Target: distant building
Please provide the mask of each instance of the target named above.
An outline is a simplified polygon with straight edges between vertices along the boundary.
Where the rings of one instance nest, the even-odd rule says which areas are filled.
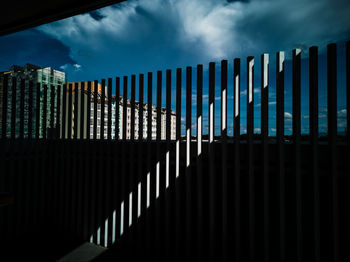
[[[112,109],[111,118],[111,136],[113,140],[115,136],[116,105],[119,105],[119,115],[117,119],[119,119],[119,137],[121,140],[123,133],[123,100],[120,96],[117,100],[115,96],[112,96],[111,109]],[[101,111],[102,107],[101,98],[102,87],[100,83],[98,86],[97,111],[97,127],[96,138],[100,139],[101,117]],[[91,82],[90,120],[90,138],[93,139],[94,131],[94,82]],[[131,106],[129,98],[127,101],[126,132],[126,138],[130,140],[131,132],[131,125],[132,121],[131,116]],[[140,105],[139,102],[135,101],[135,116],[134,120],[135,126],[135,139],[139,139],[139,109]],[[107,93],[105,93],[104,120],[104,138],[107,139],[108,123],[108,104]],[[166,139],[166,108],[161,108],[161,123],[162,127],[161,134],[161,139]],[[152,109],[152,139],[156,139],[157,113],[156,107],[153,104]],[[143,114],[143,139],[147,139],[147,117],[148,113],[147,108],[148,104],[144,103],[143,106],[144,109]],[[171,111],[170,116],[171,114],[171,139],[175,141],[176,135],[176,115],[174,111]],[[73,113],[72,120],[72,137],[74,134],[74,107],[75,83],[68,83],[68,87],[71,84],[73,88],[72,97],[72,109]],[[88,83],[84,82],[84,99],[85,103],[84,108],[85,112],[84,114],[86,117],[88,96],[87,89]],[[78,115],[78,129],[77,127],[78,132],[77,137],[80,138],[80,115]],[[78,107],[81,108],[81,99],[79,95],[78,100]],[[80,82],[78,82],[78,89],[81,90],[82,86]],[[67,105],[67,114],[66,121],[68,121],[68,102]],[[86,138],[86,129],[85,127],[83,137]],[[85,120],[84,121],[84,126],[88,126]],[[65,124],[66,128],[68,128],[68,124]],[[68,92],[67,94],[67,102],[68,100]],[[107,87],[105,89],[107,92]]]
[[[88,100],[88,82],[67,82],[66,105],[66,120],[65,129],[66,139],[68,136],[68,124],[69,116],[68,118],[69,110],[69,103],[68,105],[69,97],[69,89],[72,85],[72,109],[71,128],[71,132],[73,138],[74,134],[75,125],[74,127],[75,117],[77,118],[77,132],[78,130],[77,138],[86,138],[87,134],[87,120],[86,116],[87,112]],[[74,113],[75,111],[74,105],[75,101],[75,90],[76,84],[78,87],[78,104],[79,112],[81,111],[81,99],[80,92],[82,88],[82,85],[84,85],[84,120],[83,122],[84,126],[83,130],[84,134],[80,134],[81,130],[80,126],[81,124],[81,114],[80,112],[77,117]],[[102,85],[98,82],[97,89],[98,98],[97,109],[97,137],[95,138],[100,138],[101,110],[101,103]],[[90,81],[91,88],[91,92],[90,111],[91,109],[90,118],[90,138],[93,139],[94,107],[94,103],[95,83]],[[107,138],[107,130],[108,108],[106,104],[105,108],[105,138]],[[115,119],[114,113],[115,111],[115,104],[112,103],[112,119]],[[114,138],[114,120],[112,120],[112,138]],[[62,138],[63,136],[62,124],[61,126],[60,133]],[[107,93],[107,87],[105,90],[105,96]],[[108,101],[106,95],[106,102]],[[63,106],[63,103],[60,105]]]
[[[17,81],[16,94],[16,137],[20,136],[19,135],[20,111],[20,105],[21,79],[25,79],[25,88],[24,92],[25,96],[24,101],[24,136],[28,137],[28,116],[29,110],[28,106],[29,92],[29,80],[33,81],[33,108],[32,117],[33,125],[32,136],[35,136],[35,128],[37,120],[36,115],[37,88],[37,84],[40,83],[40,108],[43,109],[44,97],[44,85],[47,85],[47,92],[46,125],[49,129],[51,120],[50,118],[51,102],[50,98],[51,96],[51,86],[54,86],[55,98],[56,96],[57,86],[61,87],[66,81],[65,73],[51,68],[51,67],[42,68],[42,67],[30,64],[26,64],[25,66],[21,66],[13,65],[9,71],[0,72],[0,123],[3,117],[2,106],[3,100],[3,81],[4,77],[8,77],[8,93],[7,116],[7,135],[9,138],[11,131],[11,121],[12,99],[12,78],[16,77]],[[39,138],[43,138],[43,110],[40,110]],[[53,120],[55,124],[56,122],[57,99],[55,99],[54,110],[55,114]],[[45,132],[49,132],[47,128]]]

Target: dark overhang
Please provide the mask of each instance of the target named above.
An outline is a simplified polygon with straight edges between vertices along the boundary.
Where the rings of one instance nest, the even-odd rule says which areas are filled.
[[[1,12],[0,19],[0,36],[48,23],[65,18],[90,11],[124,1],[126,0],[50,0],[46,1],[40,0],[8,0],[3,2],[0,8]]]

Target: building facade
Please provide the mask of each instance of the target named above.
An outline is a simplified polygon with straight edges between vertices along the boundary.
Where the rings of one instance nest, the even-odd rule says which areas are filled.
[[[80,120],[81,112],[78,113],[78,116],[74,116],[75,86],[78,85],[78,107],[81,108],[81,89],[84,84],[84,114],[86,116],[88,106],[90,107],[90,123],[89,127],[90,131],[90,139],[94,139],[94,125],[95,107],[94,103],[95,99],[94,94],[94,82],[91,82],[91,96],[90,105],[87,104],[88,98],[88,82],[83,83],[68,83],[67,86],[72,85],[72,104],[73,102],[72,109],[73,115],[71,119],[71,133],[74,137],[74,118],[77,117],[78,128],[77,126],[78,133],[76,137],[80,138]],[[115,129],[116,125],[115,121],[119,118],[118,131],[119,140],[123,138],[123,121],[124,107],[123,100],[120,96],[117,100],[115,96],[112,96],[111,107],[112,110],[111,115],[111,138],[115,140]],[[101,100],[101,91],[102,89],[101,84],[98,84],[97,111],[97,118],[96,139],[101,139],[101,113],[104,109],[104,139],[107,139],[108,131],[108,101],[106,92],[105,94],[105,103],[103,107]],[[129,99],[127,100],[126,132],[126,139],[131,139],[131,125],[133,120],[134,122],[135,134],[134,139],[139,139],[139,110],[140,106],[139,102],[135,101],[135,117],[131,119],[131,104]],[[148,105],[144,102],[143,107],[143,135],[142,139],[147,139],[148,113],[147,109]],[[152,104],[152,139],[156,139],[157,127],[157,108]],[[161,124],[162,128],[161,133],[161,139],[166,140],[166,108],[161,108]],[[171,139],[175,141],[176,135],[176,115],[174,111],[171,111],[171,126],[170,131]],[[68,105],[66,105],[66,121],[68,121]],[[119,113],[118,118],[116,118],[116,107],[119,106]],[[86,127],[82,138],[86,138]],[[86,120],[83,121],[85,127],[87,126]],[[104,90],[108,90],[106,86]],[[68,127],[68,123],[64,126]],[[68,102],[68,92],[67,95],[67,100]],[[69,132],[66,129],[66,134]]]
[[[24,137],[28,137],[29,94],[29,82],[32,81],[33,85],[32,98],[33,96],[32,109],[32,137],[34,137],[37,120],[36,111],[37,113],[37,99],[40,99],[39,122],[39,138],[44,138],[44,131],[47,135],[52,120],[55,125],[56,123],[57,99],[54,99],[54,103],[53,107],[54,111],[54,118],[51,120],[51,97],[52,91],[55,98],[57,93],[57,89],[62,87],[66,81],[66,77],[65,73],[57,70],[55,70],[50,67],[43,68],[32,64],[26,64],[24,67],[15,65],[11,67],[9,71],[4,72],[0,72],[0,123],[3,117],[2,108],[3,110],[3,81],[6,76],[8,79],[8,89],[7,112],[7,129],[6,133],[8,138],[11,133],[11,123],[13,82],[12,78],[16,78],[16,89],[15,87],[16,105],[15,109],[16,111],[15,137],[19,137],[20,113],[20,104],[21,84],[22,78],[24,81]],[[46,115],[46,125],[47,129],[43,131],[44,111],[44,86],[48,87],[47,88]],[[36,96],[39,90],[39,97]]]

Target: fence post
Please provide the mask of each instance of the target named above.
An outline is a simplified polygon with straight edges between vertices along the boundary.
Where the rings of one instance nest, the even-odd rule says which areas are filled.
[[[111,140],[112,136],[112,78],[108,78],[108,112],[108,122],[107,139],[110,140]]]
[[[123,114],[122,131],[122,139],[125,140],[127,139],[127,102],[128,104],[127,97],[127,83],[128,79],[127,76],[124,76],[123,81]]]
[[[42,111],[43,116],[42,131],[42,138],[45,139],[47,138],[47,91],[48,87],[45,83],[44,85],[44,89],[43,106],[43,113]]]
[[[165,189],[169,191],[165,193],[165,228],[164,232],[165,236],[165,250],[166,258],[175,256],[171,249],[172,238],[175,232],[172,227],[173,221],[174,198],[174,192],[175,180],[174,182],[175,177],[170,174],[175,174],[171,171],[170,164],[170,155],[171,149],[170,145],[171,135],[171,70],[166,70],[166,152]]]
[[[216,178],[215,174],[214,145],[215,119],[215,109],[214,105],[215,99],[215,63],[210,61],[209,68],[209,101],[208,105],[209,107],[209,117],[208,119],[209,133],[208,149],[209,167],[209,215],[210,253],[210,261],[215,261],[216,254],[217,248],[217,232],[216,228],[217,220],[216,196]]]
[[[192,259],[192,251],[190,247],[193,242],[192,233],[192,200],[193,202],[192,193],[192,185],[191,162],[191,138],[192,110],[192,67],[187,67],[186,70],[186,169],[185,173],[186,175],[185,182],[186,194],[185,192],[186,206],[186,246],[185,244],[186,250],[186,259]]]
[[[182,69],[177,67],[176,74],[176,161],[175,165],[176,167],[176,189],[175,193],[176,205],[176,222],[175,227],[176,231],[175,236],[175,244],[176,248],[175,249],[176,259],[181,259],[180,252],[181,254],[181,215],[182,211],[181,206],[182,193],[180,179],[180,151],[181,129],[181,108],[182,86]]]
[[[6,74],[3,79],[3,97],[2,106],[2,139],[5,140],[7,136],[7,121],[8,103],[8,77]]]
[[[88,81],[87,85],[87,103],[86,101],[87,106],[86,123],[86,127],[87,131],[86,134],[86,138],[89,139],[91,138],[91,91],[91,81]]]
[[[67,99],[67,84],[64,84],[63,87],[63,93],[62,112],[62,138],[64,139],[68,138],[66,136],[66,128],[67,120],[66,122],[67,116],[67,105],[66,101]]]
[[[55,88],[52,84],[51,86],[50,91],[50,133],[49,138],[52,139],[54,138],[54,126],[55,120],[54,122],[55,112],[54,113],[55,105]]]
[[[135,165],[136,161],[134,161],[135,157],[135,94],[136,76],[132,74],[131,79],[131,96],[130,100],[131,110],[130,119],[131,123],[130,138],[130,165],[129,186],[128,190],[129,194],[129,203],[130,207],[129,218],[129,225],[131,226],[132,224],[137,222],[137,202],[138,192],[135,187],[136,183],[136,178],[137,178],[135,170]],[[136,239],[136,231],[134,228],[131,235],[131,240],[133,243]]]
[[[102,79],[101,84],[101,93],[100,110],[100,139],[104,140],[104,134],[105,134],[104,130],[105,124],[105,89],[105,83],[106,83],[105,79]]]
[[[268,108],[269,86],[269,54],[262,54],[261,57],[261,128],[263,160],[263,193],[264,201],[263,199],[264,207],[264,262],[270,262],[270,204],[270,196],[269,192],[270,188],[269,185],[270,181],[269,170],[269,164],[268,135]]]
[[[253,155],[254,123],[254,57],[250,56],[247,59],[247,134],[248,152],[247,171],[248,169],[249,191],[249,255],[250,261],[255,261],[255,200],[254,202],[255,194],[254,163]]]
[[[61,87],[59,84],[57,87],[56,105],[56,133],[54,138],[58,139],[61,138],[62,138],[61,133]]]
[[[205,230],[203,221],[204,219],[204,199],[203,201],[204,193],[204,183],[203,170],[202,155],[202,151],[203,115],[202,109],[203,107],[202,103],[203,99],[203,65],[197,65],[197,164],[197,224],[197,257],[198,261],[203,261],[204,257],[203,253],[204,251],[204,234],[203,234]]]
[[[329,44],[327,47],[327,97],[328,119],[328,129],[329,151],[331,183],[332,201],[332,232],[333,254],[333,261],[335,262],[339,261],[339,218],[338,195],[338,175],[337,171],[336,150],[337,122],[337,57],[337,53],[336,44]]]
[[[25,89],[25,79],[21,79],[20,86],[20,123],[19,134],[19,138],[22,139],[24,138],[24,111]]]
[[[222,162],[222,173],[221,182],[222,194],[221,198],[222,204],[222,227],[221,231],[222,237],[221,242],[222,240],[222,260],[225,261],[227,260],[227,243],[228,237],[227,239],[228,233],[228,189],[227,166],[227,91],[227,69],[228,65],[227,60],[222,60],[221,63],[221,140],[222,156],[221,154]]]
[[[241,257],[240,255],[241,245],[241,222],[240,215],[241,217],[240,192],[240,155],[239,157],[240,149],[240,58],[236,58],[234,61],[234,104],[233,108],[234,122],[234,185],[235,183],[234,192],[234,204],[235,208],[234,213],[235,213],[234,224],[235,224],[234,228],[235,236],[234,240],[235,244],[235,260],[239,261]]]
[[[96,80],[94,80],[94,114],[93,131],[93,139],[96,140],[97,138],[97,112],[98,96],[98,81]]]
[[[138,137],[139,141],[138,148],[138,188],[137,186],[138,194],[138,211],[137,215],[138,227],[138,236],[137,240],[138,248],[146,240],[145,235],[145,224],[141,221],[140,217],[146,214],[146,209],[147,187],[147,172],[145,175],[144,170],[145,166],[143,156],[144,143],[143,128],[144,123],[143,119],[144,113],[144,75],[140,73],[139,78],[139,133]]]
[[[319,262],[321,258],[320,251],[320,186],[318,164],[318,98],[318,48],[314,46],[309,49],[309,103],[310,109],[309,116],[310,136],[312,151],[312,172],[314,188],[314,237],[315,247],[314,254],[316,262]]]
[[[153,203],[153,195],[155,195],[154,184],[151,183],[152,170],[151,163],[151,156],[152,150],[151,146],[152,142],[152,114],[153,110],[152,105],[152,84],[153,78],[151,72],[148,72],[148,80],[147,111],[147,178],[146,176],[147,184],[147,192],[146,205],[148,209]],[[149,236],[152,234],[152,214],[148,211],[146,219],[146,223],[147,227],[146,231],[146,235]],[[147,247],[147,251],[149,252],[153,246],[151,242],[154,236],[152,236],[146,240],[148,240],[146,245]]]
[[[73,89],[73,83],[69,84],[68,105],[68,124],[67,122],[68,129],[67,131],[68,135],[68,139],[72,139],[72,125],[73,109],[72,111],[73,103],[72,97]]]
[[[346,93],[347,115],[347,125],[346,134],[348,142],[349,145],[350,143],[350,41],[346,42]]]
[[[276,70],[277,68],[276,77],[276,82],[277,104],[277,131],[278,171],[280,182],[280,201],[279,205],[280,209],[280,260],[281,262],[285,261],[285,229],[286,231],[285,224],[285,178],[284,155],[284,147],[283,143],[284,137],[284,60],[285,56],[284,52],[278,52],[276,56]]]
[[[116,91],[115,102],[116,106],[115,111],[115,140],[119,140],[121,138],[120,135],[120,118],[119,116],[121,112],[120,111],[120,78],[118,77],[116,77]]]
[[[128,77],[124,75],[123,80],[123,127],[122,138],[123,142],[122,151],[125,154],[122,154],[122,180],[121,178],[122,184],[122,188],[121,190],[122,194],[123,208],[124,206],[122,219],[123,221],[123,232],[126,237],[125,239],[128,239],[129,227],[129,201],[128,197],[129,182],[126,172],[126,156],[125,152],[129,149],[126,147],[127,133],[127,127],[126,129],[127,123],[127,93]]]
[[[87,112],[87,109],[85,105],[85,82],[81,82],[80,85],[80,122],[80,134],[79,138],[82,139],[86,138],[87,139],[89,138],[85,137],[85,129],[87,125],[85,125],[86,115],[85,117],[85,112]]]
[[[11,139],[15,139],[16,129],[16,101],[17,81],[16,77],[12,77],[11,98],[12,98],[11,101]]]
[[[74,84],[74,111],[72,111],[72,117],[74,117],[73,122],[74,127],[73,128],[73,138],[76,139],[78,138],[78,122],[79,114],[78,97],[78,88],[79,90],[78,84],[80,83],[76,82]]]
[[[28,106],[28,139],[32,139],[33,123],[33,84],[32,80],[29,80],[29,89]]]
[[[139,137],[138,135],[139,140],[138,155],[139,153],[138,175],[138,182],[139,180],[138,189],[139,193],[138,197],[139,203],[138,202],[139,207],[138,212],[138,218],[143,214],[145,213],[146,209],[146,197],[147,193],[146,180],[144,175],[143,174],[143,167],[144,169],[143,160],[143,153],[142,148],[144,136],[143,138],[143,127],[144,123],[143,119],[144,113],[144,75],[140,73],[139,78]],[[141,233],[142,228],[139,228],[139,233]],[[142,238],[144,233],[145,232],[142,232]]]
[[[303,238],[302,235],[303,230],[302,223],[302,186],[301,173],[300,166],[301,168],[300,151],[300,142],[301,120],[301,57],[301,49],[294,49],[292,53],[293,65],[293,106],[292,110],[293,120],[292,118],[293,126],[294,154],[295,160],[296,191],[296,217],[297,229],[296,233],[297,239],[296,238],[297,250],[297,261],[301,261],[303,256],[302,243]]]

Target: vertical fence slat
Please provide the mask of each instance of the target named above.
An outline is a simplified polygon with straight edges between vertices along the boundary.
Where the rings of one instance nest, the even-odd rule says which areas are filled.
[[[12,98],[11,101],[11,139],[15,139],[16,129],[16,101],[17,81],[16,77],[12,77],[11,97]]]
[[[67,125],[68,129],[67,131],[68,139],[72,139],[72,125],[73,109],[72,111],[73,105],[72,95],[73,89],[73,84],[69,84],[68,104],[68,118],[67,116],[68,121]]]
[[[157,157],[156,168],[156,198],[158,198],[160,193],[160,150],[161,132],[162,128],[161,127],[161,119],[162,99],[162,71],[157,71],[157,108],[156,115],[157,113],[156,130],[156,136],[157,144],[156,153]]]
[[[303,228],[302,225],[302,191],[301,168],[300,148],[301,130],[301,49],[294,49],[292,53],[292,58],[293,68],[292,75],[293,79],[292,112],[293,119],[292,120],[293,134],[294,150],[295,166],[296,188],[296,221],[297,227],[296,234],[297,254],[296,252],[297,261],[301,261],[303,256],[302,243],[303,238],[302,237]]]
[[[133,75],[131,77],[131,96],[130,103],[131,107],[130,124],[131,128],[130,129],[130,139],[133,140],[135,139],[135,93],[136,77],[137,76]]]
[[[152,171],[151,162],[152,147],[151,149],[152,135],[152,110],[153,112],[152,103],[152,85],[153,77],[151,72],[148,72],[148,83],[147,106],[147,167],[146,186],[147,190],[146,199],[146,207],[149,208],[153,202],[151,204],[151,195],[153,196],[154,191],[153,187],[154,188],[151,184],[151,175]],[[151,233],[153,235],[151,223],[152,223],[152,216],[150,212],[147,213],[146,222],[147,227],[146,231],[146,235],[150,236]],[[153,237],[151,237],[147,239],[146,249],[150,250],[152,246],[150,239]]]
[[[6,139],[7,135],[7,121],[8,103],[8,77],[6,74],[3,79],[3,90],[2,113],[2,139]]]
[[[80,85],[80,122],[80,132],[79,137],[80,139],[84,139],[85,137],[85,128],[88,127],[84,124],[86,119],[85,112],[87,112],[87,109],[85,105],[86,104],[85,99],[85,82],[81,82]]]
[[[182,196],[181,187],[179,187],[180,183],[179,184],[180,178],[180,151],[181,129],[181,108],[182,86],[182,69],[177,67],[176,72],[176,146],[175,167],[176,171],[175,175],[176,183],[175,199],[176,203],[175,212],[176,212],[175,217],[176,217],[175,228],[176,231],[175,236],[175,241],[176,259],[180,258],[181,248],[181,207],[180,203]]]
[[[169,186],[170,180],[170,150],[171,130],[171,70],[167,70],[166,73],[166,141],[167,145],[166,162],[166,188],[170,187]]]
[[[277,116],[277,126],[278,164],[278,168],[280,192],[279,206],[280,216],[280,250],[280,260],[281,262],[285,261],[285,250],[286,246],[285,234],[286,227],[285,226],[285,179],[284,156],[284,147],[283,143],[284,135],[284,56],[285,58],[284,52],[278,52],[276,55],[276,70],[277,68],[276,77],[276,82],[277,104],[277,108],[276,112]]]
[[[97,139],[97,120],[98,116],[97,112],[98,102],[98,81],[96,80],[94,80],[94,86],[93,84],[94,90],[94,106],[93,127],[93,138],[94,140]]]
[[[156,243],[158,232],[156,231],[158,227],[157,222],[159,221],[157,218],[157,212],[159,209],[156,202],[157,198],[157,180],[158,176],[157,175],[157,162],[159,158],[158,151],[159,153],[158,146],[158,137],[160,140],[160,136],[158,133],[160,129],[158,122],[158,97],[160,97],[158,94],[159,79],[157,71],[156,88],[156,132],[155,137],[152,137],[153,133],[153,115],[152,117],[153,110],[153,106],[152,104],[151,119],[150,124],[152,129],[151,136],[155,141],[154,146],[152,149],[155,150],[155,155],[153,163],[151,157],[150,162],[151,165],[150,170],[150,196],[151,216],[150,225],[151,231],[150,231],[152,235],[150,240],[151,244],[150,250],[154,256],[158,251]]]
[[[254,125],[254,57],[247,57],[247,128],[248,158],[247,165],[249,185],[249,253],[250,261],[255,261],[255,200],[254,202],[255,194],[255,185],[254,172],[253,147]]]
[[[24,110],[25,92],[25,79],[21,79],[20,86],[20,112],[19,116],[20,120],[19,134],[19,138],[22,139],[24,138]]]
[[[47,91],[48,87],[45,83],[44,87],[43,104],[42,112],[43,118],[42,116],[43,121],[42,126],[42,138],[45,139],[47,138]]]
[[[28,106],[28,139],[30,139],[34,136],[32,136],[33,126],[33,83],[31,79],[29,82],[29,89]]]
[[[331,181],[332,203],[332,251],[333,261],[335,262],[339,261],[339,217],[338,194],[338,178],[336,156],[336,147],[337,125],[337,56],[337,49],[336,44],[329,44],[327,47],[327,91],[328,125],[328,129],[330,170]]]
[[[171,149],[170,145],[171,135],[171,70],[166,70],[166,148],[165,181],[165,189],[171,188],[166,194],[165,207],[166,208],[165,213],[165,232],[164,230],[165,238],[164,240],[166,245],[165,250],[165,254],[171,257],[174,253],[171,253],[170,245],[173,235],[174,237],[174,232],[172,226],[172,220],[173,200],[173,196],[174,182],[171,175],[170,164],[170,159]]]
[[[62,138],[65,139],[67,138],[66,134],[66,130],[67,114],[67,84],[65,84],[63,85],[63,89],[62,100],[63,98],[62,107]]]
[[[105,137],[104,138],[105,131],[104,133],[105,127],[105,90],[105,79],[102,79],[101,84],[101,97],[100,118],[100,139],[104,139]]]
[[[186,243],[185,248],[186,246],[186,254],[189,259],[191,256],[191,244],[193,243],[192,234],[192,200],[193,202],[192,195],[192,185],[191,162],[191,141],[192,109],[192,67],[187,67],[186,70],[186,177],[185,181],[186,189],[185,197],[186,201]]]
[[[116,87],[115,104],[116,104],[115,111],[115,139],[118,140],[120,139],[120,116],[119,118],[120,112],[120,78],[118,77],[116,77]]]
[[[197,168],[197,257],[198,261],[202,261],[204,258],[203,254],[204,246],[204,229],[205,231],[204,224],[204,192],[205,192],[204,187],[203,167],[202,158],[203,160],[202,151],[202,141],[203,127],[202,129],[203,121],[203,65],[197,65],[197,164],[196,162]]]
[[[350,41],[346,42],[346,93],[347,115],[347,123],[346,134],[348,142],[349,145],[350,143]]]
[[[111,140],[112,136],[112,78],[108,78],[108,125],[107,123],[108,127],[107,133],[108,131],[107,138],[109,140]]]
[[[57,85],[56,98],[56,129],[55,138],[61,138],[61,85]]]
[[[180,174],[180,161],[179,157],[180,151],[181,128],[181,98],[182,94],[181,90],[182,86],[182,76],[182,70],[181,68],[177,68],[176,73],[176,178],[178,178]]]
[[[208,134],[209,140],[208,147],[209,169],[209,220],[210,252],[210,261],[214,261],[216,253],[217,248],[217,232],[216,228],[217,222],[217,211],[215,198],[216,194],[216,178],[215,174],[214,149],[214,142],[215,120],[215,109],[214,105],[215,97],[215,63],[210,61],[209,68],[209,98],[208,109],[209,113],[208,122],[209,131]]]
[[[124,203],[123,220],[123,229],[124,234],[128,237],[129,217],[129,196],[128,192],[129,186],[129,180],[126,173],[126,155],[125,153],[121,156],[123,156],[122,163],[122,190],[121,188],[123,203]],[[128,76],[124,76],[123,79],[123,130],[122,134],[123,144],[123,152],[125,152],[126,152],[127,148],[126,146],[127,134],[127,100]]]
[[[91,104],[91,81],[88,81],[87,85],[87,100],[86,105],[87,103],[86,126],[86,138],[89,139],[91,138]]]
[[[128,77],[126,76],[124,76],[123,81],[123,111],[122,134],[122,139],[125,140],[127,139],[127,85]]]
[[[139,76],[139,131],[138,137],[141,142],[144,138],[143,135],[143,127],[144,123],[143,119],[144,111],[144,76],[145,75],[141,74]]]
[[[221,184],[222,192],[222,233],[221,231],[222,237],[221,242],[222,248],[222,260],[225,261],[227,260],[227,256],[228,224],[228,189],[227,166],[227,92],[228,94],[227,85],[227,60],[222,60],[221,63],[221,144],[222,151],[221,154],[222,166],[221,164],[222,170]]]
[[[261,122],[262,148],[263,156],[262,154],[263,168],[263,178],[264,216],[264,253],[264,261],[269,262],[270,260],[270,208],[269,201],[270,197],[269,192],[269,177],[268,138],[268,108],[269,86],[269,54],[262,54],[261,57]]]
[[[50,96],[50,133],[49,137],[52,139],[54,136],[54,132],[55,114],[54,109],[55,111],[55,86],[51,85]]]
[[[320,212],[320,182],[318,166],[318,100],[318,49],[315,45],[309,49],[309,105],[310,109],[309,112],[309,116],[310,136],[312,151],[312,165],[311,163],[313,181],[314,191],[314,215],[313,219],[314,229],[314,253],[315,261],[319,262],[321,258],[320,253]]]
[[[74,109],[72,113],[73,121],[73,138],[76,139],[78,138],[78,123],[79,113],[78,98],[78,94],[79,84],[80,83],[76,82],[74,84]],[[73,93],[72,94],[73,96]]]
[[[157,71],[157,105],[156,138],[156,182],[155,180],[156,186],[156,199],[160,199],[156,202],[155,209],[155,215],[156,213],[155,221],[156,225],[155,229],[156,245],[156,251],[155,257],[160,259],[163,252],[162,242],[161,238],[162,234],[162,229],[163,223],[162,219],[163,209],[163,194],[162,196],[163,188],[163,176],[161,176],[161,151],[162,129],[162,71]]]
[[[139,78],[139,133],[138,137],[139,141],[138,148],[138,189],[137,187],[138,193],[138,215],[137,213],[138,221],[138,231],[139,235],[138,240],[138,244],[143,243],[145,234],[145,227],[144,223],[140,223],[140,217],[145,215],[146,208],[147,186],[146,187],[147,180],[146,173],[144,173],[143,149],[144,149],[143,136],[143,127],[144,123],[143,119],[144,115],[144,106],[143,108],[144,100],[144,75],[140,73]]]
[[[128,190],[129,194],[129,203],[130,207],[129,218],[129,225],[134,224],[137,218],[137,198],[138,194],[135,186],[136,182],[136,177],[135,166],[136,160],[134,163],[135,155],[135,127],[135,94],[136,76],[132,74],[131,79],[131,91],[130,106],[131,104],[130,125],[131,128],[130,133],[130,160],[130,165],[129,186]],[[133,234],[131,235],[133,243],[135,240],[135,230],[133,230]]]

